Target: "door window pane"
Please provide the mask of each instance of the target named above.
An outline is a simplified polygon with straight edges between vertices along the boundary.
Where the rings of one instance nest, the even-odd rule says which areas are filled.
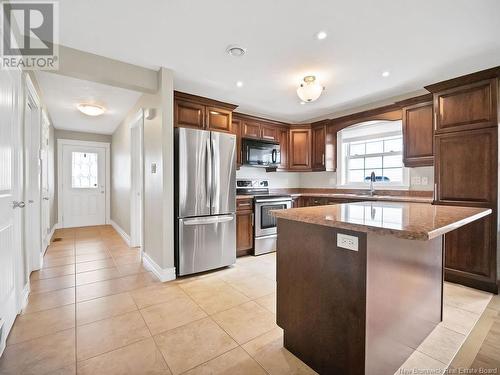
[[[71,173],[72,177],[72,188],[77,188],[94,189],[98,188],[98,154],[94,153],[72,152],[72,169]]]

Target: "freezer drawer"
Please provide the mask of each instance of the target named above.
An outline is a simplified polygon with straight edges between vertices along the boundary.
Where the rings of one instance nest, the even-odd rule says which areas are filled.
[[[201,217],[178,219],[178,258],[177,271],[179,276],[210,270],[234,264],[236,260],[236,225],[235,214]]]

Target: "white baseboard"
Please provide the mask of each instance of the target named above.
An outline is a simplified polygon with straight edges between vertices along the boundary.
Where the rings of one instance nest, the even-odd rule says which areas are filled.
[[[177,279],[176,278],[175,267],[163,269],[147,254],[143,252],[143,262],[144,266],[154,274],[161,282],[165,282]]]
[[[20,311],[24,310],[28,303],[28,300],[30,292],[30,283],[28,282],[24,288],[20,297]]]
[[[110,223],[112,226],[124,240],[126,242],[127,246],[130,246],[130,237],[117,223],[112,220],[110,220]]]

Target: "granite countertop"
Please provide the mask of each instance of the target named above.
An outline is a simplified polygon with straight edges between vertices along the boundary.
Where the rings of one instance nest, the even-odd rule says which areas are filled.
[[[492,209],[454,206],[432,205],[425,203],[393,202],[360,202],[354,203],[288,209],[271,211],[274,216],[278,218],[362,232],[369,232],[384,235],[388,235],[400,238],[416,240],[430,240],[458,228],[487,215],[491,214]]]

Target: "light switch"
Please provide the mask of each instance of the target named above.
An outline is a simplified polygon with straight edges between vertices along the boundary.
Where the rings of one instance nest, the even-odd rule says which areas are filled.
[[[422,185],[428,185],[428,177],[422,177],[421,181],[422,183]]]
[[[157,172],[157,164],[155,163],[151,163],[151,172],[152,174],[156,174]]]

